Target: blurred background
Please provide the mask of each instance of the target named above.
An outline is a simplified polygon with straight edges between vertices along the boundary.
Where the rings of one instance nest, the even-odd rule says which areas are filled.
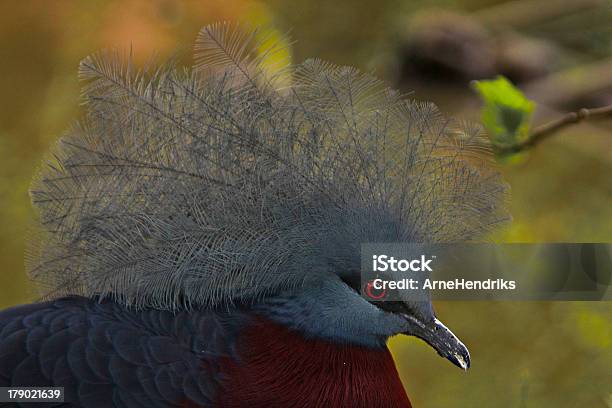
[[[36,299],[36,291],[24,272],[23,255],[28,226],[34,218],[27,195],[30,180],[44,159],[47,150],[79,115],[79,85],[76,74],[79,61],[94,51],[107,47],[133,48],[137,59],[145,60],[153,54],[175,57],[189,65],[191,48],[199,27],[221,19],[271,25],[294,40],[291,50],[293,60],[298,63],[311,56],[373,72],[417,99],[435,101],[445,114],[478,120],[481,103],[469,82],[504,74],[537,103],[534,124],[543,123],[569,111],[612,104],[612,0],[460,0],[450,1],[386,0],[271,0],[267,1],[225,0],[174,1],[166,0],[50,0],[1,1],[0,7],[0,308]],[[437,313],[463,339],[472,352],[473,367],[467,374],[457,370],[416,339],[393,339],[390,345],[409,395],[415,407],[612,407],[612,302],[438,302]],[[612,120],[600,120],[568,127],[520,157],[498,163],[513,192],[509,205],[514,221],[490,238],[499,242],[612,242]]]

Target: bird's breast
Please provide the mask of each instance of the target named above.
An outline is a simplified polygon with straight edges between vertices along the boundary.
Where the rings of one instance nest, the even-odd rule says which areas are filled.
[[[218,405],[223,407],[404,407],[411,406],[400,380],[392,358],[387,348],[373,349],[360,346],[342,345],[322,340],[305,338],[299,333],[260,317],[256,322],[241,332],[237,344],[237,359],[224,359],[221,364],[222,384]]]

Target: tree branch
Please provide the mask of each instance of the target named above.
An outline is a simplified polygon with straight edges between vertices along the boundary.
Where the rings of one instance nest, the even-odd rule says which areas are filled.
[[[516,144],[504,145],[495,145],[497,152],[501,154],[508,154],[515,153],[526,150],[535,146],[555,133],[569,125],[575,124],[588,119],[608,117],[612,117],[612,105],[602,107],[589,109],[583,108],[576,112],[570,112],[559,118],[547,123],[538,126],[533,129],[528,138]]]

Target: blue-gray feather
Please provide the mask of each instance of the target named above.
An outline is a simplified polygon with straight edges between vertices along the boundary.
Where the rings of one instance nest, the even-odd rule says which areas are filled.
[[[191,71],[168,66],[137,70],[130,59],[108,51],[86,58],[80,65],[86,116],[58,143],[53,159],[43,170],[31,189],[32,201],[39,212],[41,228],[27,259],[32,278],[43,284],[46,297],[73,295],[111,297],[122,305],[170,310],[258,301],[271,295],[302,286],[309,278],[358,273],[360,262],[360,245],[364,242],[404,241],[421,242],[451,242],[477,239],[506,218],[502,205],[506,188],[490,165],[487,143],[474,127],[443,118],[433,104],[408,101],[375,78],[349,67],[340,67],[313,59],[296,66],[269,68],[276,46],[257,42],[258,37],[227,24],[215,24],[202,29],[196,44],[196,65]]]

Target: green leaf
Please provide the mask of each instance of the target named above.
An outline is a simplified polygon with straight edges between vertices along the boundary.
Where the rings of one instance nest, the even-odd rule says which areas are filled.
[[[493,143],[503,145],[514,144],[523,140],[528,137],[529,129],[535,103],[525,97],[526,96],[506,78],[499,75],[496,79],[492,80],[475,81],[474,87],[483,100],[484,104],[482,111],[482,121],[484,126],[490,133]]]

